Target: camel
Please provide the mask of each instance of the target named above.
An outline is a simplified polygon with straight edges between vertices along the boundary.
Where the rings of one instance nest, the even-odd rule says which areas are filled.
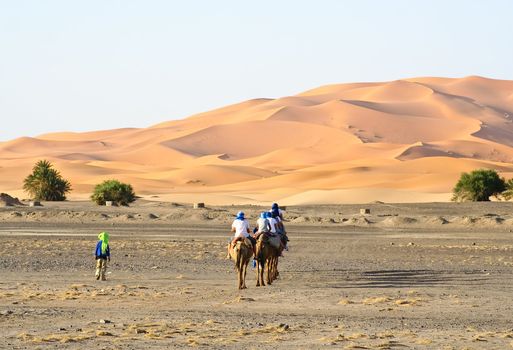
[[[279,257],[281,256],[283,249],[283,245],[279,247],[281,248],[274,248],[274,254],[271,255],[267,263],[267,277],[268,281],[272,281],[276,280],[279,276],[278,265]]]
[[[267,273],[272,282],[280,276],[280,272],[278,270],[278,260],[289,239],[288,238],[286,234],[281,235],[281,243],[279,248],[276,248],[276,254],[273,255],[270,259],[267,269]]]
[[[280,251],[271,245],[269,241],[269,238],[262,234],[257,242],[256,249],[257,268],[256,273],[257,281],[256,286],[265,286],[264,279],[264,271],[267,264],[267,276],[266,281],[269,286],[276,277],[275,270],[276,272],[278,258]]]
[[[253,255],[253,251],[251,242],[247,239],[242,241],[238,241],[232,249],[229,249],[230,258],[235,262],[235,266],[237,270],[238,274],[238,289],[247,289],[245,281],[247,270],[247,266],[250,260]]]

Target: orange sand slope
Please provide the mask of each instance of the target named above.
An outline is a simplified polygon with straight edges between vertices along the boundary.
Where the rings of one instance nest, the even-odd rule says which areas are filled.
[[[183,120],[166,122],[145,129],[121,129],[83,133],[55,133],[33,138],[24,137],[0,144],[0,191],[22,196],[22,181],[38,159],[47,158],[72,182],[74,190],[69,198],[85,198],[95,184],[112,177],[131,183],[138,194],[179,201],[203,201],[213,204],[260,203],[275,201],[286,204],[363,202],[374,201],[414,202],[450,199],[450,192],[461,172],[481,168],[495,168],[505,177],[513,177],[513,81],[496,80],[473,76],[460,79],[438,78],[418,78],[379,83],[340,84],[324,86],[293,96],[276,99],[255,99],[193,116]]]

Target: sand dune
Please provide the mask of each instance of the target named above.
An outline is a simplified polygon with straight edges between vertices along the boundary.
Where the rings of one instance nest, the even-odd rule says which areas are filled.
[[[95,184],[110,177],[130,181],[138,193],[185,200],[203,200],[215,204],[280,202],[284,204],[363,202],[372,200],[391,201],[416,201],[449,200],[451,189],[461,172],[483,167],[497,169],[505,176],[513,175],[513,81],[497,80],[472,76],[459,79],[426,77],[384,82],[327,85],[292,96],[275,99],[254,99],[192,116],[183,120],[165,122],[143,129],[130,128],[82,133],[52,133],[33,138],[23,137],[0,144],[0,191],[23,197],[22,181],[37,160],[47,158],[74,184],[71,198],[86,198]]]

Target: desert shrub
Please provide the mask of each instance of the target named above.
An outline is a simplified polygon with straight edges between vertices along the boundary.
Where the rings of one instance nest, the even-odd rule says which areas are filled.
[[[35,200],[56,201],[61,201],[66,199],[66,193],[71,192],[71,186],[69,182],[63,178],[59,172],[53,166],[48,160],[39,160],[34,166],[31,174],[24,179],[23,189]]]
[[[502,193],[502,195],[503,199],[507,200],[511,200],[513,197],[513,179],[509,179],[505,184],[505,189]]]
[[[468,173],[463,173],[453,190],[453,194],[452,201],[489,201],[491,196],[497,196],[506,189],[505,180],[499,176],[495,170],[483,169],[479,169]]]
[[[119,205],[127,205],[132,202],[135,201],[136,197],[132,187],[130,184],[121,183],[120,181],[116,180],[106,180],[100,184],[96,185],[92,194],[91,199],[96,203],[100,205],[105,205],[105,201],[111,201]]]

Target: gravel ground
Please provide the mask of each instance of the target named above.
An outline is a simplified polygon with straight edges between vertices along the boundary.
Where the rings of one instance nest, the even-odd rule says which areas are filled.
[[[162,349],[190,347],[232,349],[319,348],[388,349],[505,349],[513,347],[513,327],[511,320],[513,301],[513,240],[509,214],[513,206],[508,203],[462,204],[370,204],[371,215],[358,215],[359,206],[287,207],[290,249],[280,261],[280,278],[270,286],[256,288],[254,272],[250,267],[247,278],[248,290],[238,291],[232,262],[224,260],[228,223],[239,208],[220,207],[194,211],[185,207],[143,202],[129,208],[100,208],[81,203],[45,204],[44,208],[0,208],[0,349]],[[105,229],[111,232],[112,259],[105,282],[95,280],[92,253],[98,232]],[[254,217],[262,208],[248,206],[244,209]],[[432,219],[440,216],[448,221],[443,224]],[[186,223],[178,213],[182,213],[192,224]]]

